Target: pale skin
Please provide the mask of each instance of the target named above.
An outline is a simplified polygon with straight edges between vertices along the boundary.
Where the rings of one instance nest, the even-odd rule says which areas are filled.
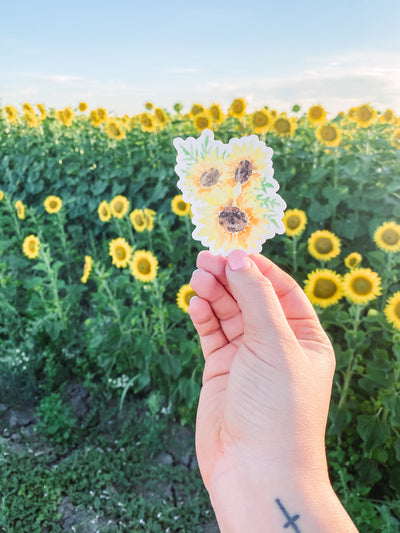
[[[332,489],[328,475],[325,451],[325,431],[335,365],[334,351],[312,305],[295,281],[264,256],[234,251],[226,258],[205,252],[199,254],[191,285],[198,295],[190,301],[189,312],[200,338],[205,364],[196,425],[196,445],[199,467],[222,533],[294,533],[356,533],[357,530]]]

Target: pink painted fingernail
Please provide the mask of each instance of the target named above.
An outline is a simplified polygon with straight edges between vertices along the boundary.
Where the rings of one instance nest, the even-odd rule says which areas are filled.
[[[230,270],[235,271],[244,270],[250,267],[250,263],[247,254],[241,250],[233,250],[228,257],[228,263]]]

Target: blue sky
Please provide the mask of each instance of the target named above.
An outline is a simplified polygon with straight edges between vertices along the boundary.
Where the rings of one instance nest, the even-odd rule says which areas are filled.
[[[132,115],[142,111],[146,101],[152,101],[155,105],[169,109],[179,100],[187,111],[194,101],[207,105],[217,101],[226,109],[234,97],[245,97],[250,111],[267,105],[281,111],[290,111],[293,104],[298,103],[306,110],[311,104],[320,103],[332,113],[369,102],[381,110],[391,107],[400,114],[400,0],[338,0],[329,3],[315,0],[291,1],[245,0],[159,1],[87,0],[51,1],[3,0],[1,10],[0,51],[0,105],[21,106],[22,102],[43,103],[49,107],[75,106],[84,99],[91,108],[104,105],[111,113]]]

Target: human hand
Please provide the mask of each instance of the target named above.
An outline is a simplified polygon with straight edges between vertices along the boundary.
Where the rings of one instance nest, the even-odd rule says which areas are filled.
[[[264,516],[264,531],[273,531],[265,528],[266,503],[261,501],[267,495],[274,501],[273,490],[282,492],[287,485],[288,501],[297,502],[295,493],[301,491],[303,504],[307,500],[303,488],[308,486],[332,500],[332,491],[327,472],[324,440],[335,362],[333,349],[312,305],[296,282],[261,254],[246,256],[242,251],[233,251],[228,259],[205,252],[199,254],[191,285],[200,297],[191,299],[189,313],[200,337],[205,363],[196,427],[196,447],[200,470],[220,524],[243,523],[247,531],[258,531],[257,526]],[[248,511],[239,510],[240,502],[252,500],[254,528],[249,527]],[[270,505],[273,519],[282,519],[278,506]],[[233,526],[227,526],[226,531],[234,531]],[[259,498],[262,510],[257,508]]]

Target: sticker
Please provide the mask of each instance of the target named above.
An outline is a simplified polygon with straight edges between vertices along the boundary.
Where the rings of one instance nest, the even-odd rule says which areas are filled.
[[[279,184],[273,177],[272,150],[255,135],[240,138],[232,138],[227,145],[214,138],[214,133],[205,129],[197,139],[190,137],[186,139],[175,138],[174,143],[177,153],[175,171],[179,178],[177,185],[182,192],[183,200],[191,205],[194,226],[193,238],[199,241],[215,255],[227,256],[232,250],[241,249],[248,253],[260,253],[265,241],[285,232],[282,220],[286,204],[278,194]]]

